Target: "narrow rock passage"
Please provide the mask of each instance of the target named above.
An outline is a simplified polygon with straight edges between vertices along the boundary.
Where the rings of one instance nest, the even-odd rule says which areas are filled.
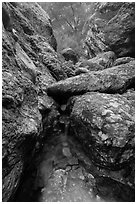
[[[131,201],[133,200],[132,195],[133,193],[131,189],[126,186],[120,181],[121,175],[115,179],[111,179],[108,174],[106,170],[102,170],[94,165],[85,154],[82,149],[82,147],[79,142],[69,135],[68,136],[69,119],[61,115],[60,124],[65,125],[64,131],[59,131],[55,136],[51,135],[44,144],[42,152],[38,156],[36,160],[35,166],[36,170],[32,171],[25,180],[23,185],[21,186],[21,190],[17,192],[17,198],[13,201],[24,202],[37,202],[100,202],[114,202]],[[131,198],[128,196],[130,191],[131,195]]]
[[[67,137],[66,133],[60,135],[56,139],[52,140],[50,145],[48,144],[45,145],[43,151],[43,160],[40,164],[39,169],[37,176],[36,183],[35,181],[36,188],[41,188],[39,195],[38,201],[49,202],[89,202],[104,201],[94,192],[95,182],[94,176],[88,173],[85,169],[79,162],[79,154],[80,154],[72,144]]]

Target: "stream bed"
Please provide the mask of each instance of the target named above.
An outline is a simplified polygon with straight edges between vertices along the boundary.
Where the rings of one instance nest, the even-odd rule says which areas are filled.
[[[121,172],[119,172],[115,177],[115,172],[112,172],[110,178],[110,172],[107,172],[107,170],[100,169],[94,165],[91,161],[85,154],[82,149],[80,143],[70,136],[68,136],[68,124],[65,124],[65,131],[57,134],[50,138],[48,138],[44,145],[41,153],[36,158],[31,171],[25,176],[15,196],[14,202],[119,202],[134,201],[134,190],[126,185],[122,183]]]

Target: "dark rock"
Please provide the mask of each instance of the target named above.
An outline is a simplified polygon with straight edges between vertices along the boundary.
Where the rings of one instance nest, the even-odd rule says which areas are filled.
[[[135,190],[128,186],[114,180],[110,178],[104,177],[101,177],[97,178],[96,182],[98,195],[105,199],[106,201],[111,202],[134,202],[135,200]]]
[[[77,97],[72,98],[71,103],[72,109],[70,117],[71,121],[71,128],[73,133],[82,143],[85,150],[90,157],[98,166],[103,167],[114,170],[116,170],[127,167],[125,166],[129,164],[131,159],[134,158],[134,105],[133,107],[134,101],[132,98],[127,100],[124,96],[117,94],[113,95],[111,94],[95,93],[91,92],[84,95]]]
[[[37,102],[37,94],[36,90],[31,82],[26,78],[20,74],[16,73],[12,73],[12,72],[8,70],[3,72],[3,117],[2,115],[3,122],[2,126],[3,130],[3,185],[3,201],[7,201],[12,195],[15,191],[18,186],[24,167],[29,164],[30,160],[31,160],[36,141],[36,137],[39,133],[41,125],[41,116],[38,109]]]
[[[114,51],[118,58],[119,57],[128,57],[126,56],[134,57],[135,55],[135,3],[133,2],[108,2],[104,3],[105,2],[101,3],[96,12],[94,15],[92,15],[89,21],[91,27],[88,33],[87,32],[87,37],[85,43],[89,48],[89,52],[92,57],[93,52],[95,56],[98,52],[102,52],[102,51],[107,45],[110,50]],[[101,49],[98,48],[101,47]]]
[[[57,100],[62,100],[66,98],[64,97],[68,98],[73,95],[75,95],[91,91],[95,91],[109,93],[123,93],[126,89],[130,87],[134,87],[135,73],[135,66],[134,62],[129,62],[129,63],[122,65],[121,65],[106,69],[102,71],[93,72],[89,72],[85,74],[82,74],[78,76],[69,78],[70,79],[63,80],[48,87],[47,91],[49,95],[53,97]]]
[[[131,62],[129,61],[134,61],[136,59],[129,57],[124,57],[116,59],[113,65],[113,66],[117,66],[121,64],[125,64]]]
[[[12,24],[10,15],[8,11],[6,3],[2,3],[2,22],[5,29],[9,31],[12,31]]]
[[[64,57],[66,61],[67,61],[71,60],[75,65],[78,61],[78,58],[76,54],[72,49],[73,48],[67,48],[63,50],[62,49],[61,53]]]

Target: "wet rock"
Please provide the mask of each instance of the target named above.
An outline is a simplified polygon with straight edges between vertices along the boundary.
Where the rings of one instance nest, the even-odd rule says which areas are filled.
[[[67,48],[63,50],[62,49],[61,53],[64,57],[66,61],[72,60],[71,61],[75,64],[76,64],[78,60],[78,58],[76,54],[72,49],[73,48]]]
[[[121,65],[106,69],[102,71],[93,72],[89,72],[85,74],[82,74],[78,76],[69,78],[70,79],[63,80],[48,87],[47,92],[48,94],[57,100],[61,99],[62,101],[66,98],[70,97],[70,96],[79,94],[84,93],[90,91],[95,91],[109,93],[123,93],[129,86],[134,87],[134,79],[135,75],[134,70],[134,66],[135,66],[134,62],[129,62],[129,63],[122,65]]]
[[[114,170],[126,167],[130,162],[131,159],[134,158],[134,108],[132,100],[128,100],[123,96],[118,94],[113,95],[109,94],[97,93],[91,93],[93,92],[77,97],[72,98],[72,110],[70,118],[71,120],[71,128],[73,132],[74,130],[74,135],[80,140],[84,147],[86,152],[88,153],[90,157],[97,165]]]
[[[135,55],[135,3],[133,2],[101,2],[98,7],[96,11],[91,17],[89,21],[91,27],[87,34],[87,38],[86,39],[85,44],[89,46],[89,52],[92,57],[93,52],[95,56],[98,52],[102,52],[102,51],[105,46],[108,46],[110,50],[114,51],[117,56],[120,57],[128,57],[126,56],[134,57]],[[104,45],[100,46],[101,42]],[[101,47],[101,49],[100,50],[97,48]]]
[[[125,64],[131,62],[129,61],[134,61],[135,59],[131,57],[124,57],[116,59],[113,65],[113,66],[117,66],[121,64]]]

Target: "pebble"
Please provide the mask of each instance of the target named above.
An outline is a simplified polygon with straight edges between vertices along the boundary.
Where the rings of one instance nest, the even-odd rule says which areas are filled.
[[[62,150],[63,155],[67,157],[71,157],[72,155],[69,148],[68,147],[64,147]]]

